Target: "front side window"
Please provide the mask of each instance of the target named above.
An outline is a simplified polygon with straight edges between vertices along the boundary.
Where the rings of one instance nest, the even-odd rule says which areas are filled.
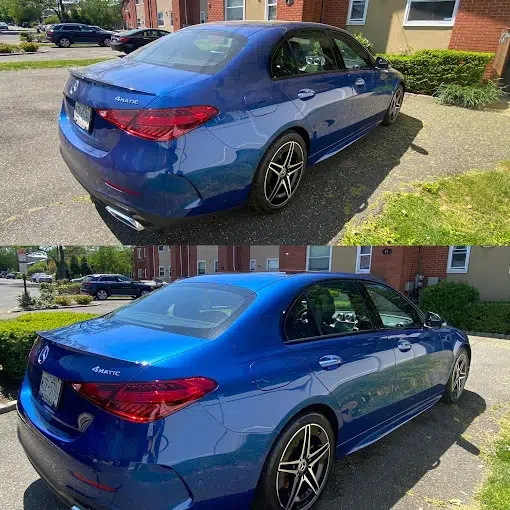
[[[332,251],[331,246],[309,246],[307,250],[307,271],[330,271],[331,265],[331,255]]]
[[[244,20],[244,0],[226,0],[225,18],[228,22],[228,20]]]
[[[294,304],[289,312],[285,325],[286,335],[289,340],[294,340],[318,336],[339,335],[374,329],[362,297],[354,283],[346,281],[337,281],[314,285],[309,288]]]
[[[432,26],[436,25],[453,26],[455,22],[455,18],[459,2],[459,0],[408,0],[404,21],[404,25],[415,26]]]
[[[384,329],[407,328],[421,328],[423,324],[419,314],[416,310],[405,298],[395,291],[383,285],[365,282],[363,284],[370,297],[372,302],[380,317]]]
[[[336,70],[336,63],[333,49],[329,40],[323,32],[304,31],[296,33],[281,43],[276,50],[272,58],[271,67],[273,78],[279,78],[305,74],[314,74],[332,71]]]
[[[350,0],[349,4],[348,17],[347,23],[351,25],[364,25],[366,21],[366,12],[367,14],[369,0]]]
[[[337,47],[342,57],[346,69],[369,69],[373,66],[371,60],[366,50],[354,40],[347,36],[343,36],[337,33],[332,33]]]
[[[470,250],[470,246],[450,246],[449,249],[448,261],[447,270],[448,273],[468,273]]]

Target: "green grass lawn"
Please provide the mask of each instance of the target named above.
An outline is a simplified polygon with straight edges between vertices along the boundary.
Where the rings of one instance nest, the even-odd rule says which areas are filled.
[[[8,71],[21,70],[38,69],[72,67],[85,66],[101,62],[110,59],[108,58],[92,58],[90,59],[82,59],[60,60],[31,61],[21,62],[0,62],[0,71]]]
[[[510,161],[501,163],[499,167],[490,171],[472,171],[456,176],[444,178],[431,182],[416,184],[414,192],[389,194],[385,196],[381,211],[367,218],[359,225],[353,220],[347,224],[342,244],[359,245],[454,245],[510,245]]]
[[[508,510],[510,507],[510,414],[507,414],[505,418],[501,421],[501,428],[489,461],[490,463],[490,473],[483,486],[479,496],[482,510]]]

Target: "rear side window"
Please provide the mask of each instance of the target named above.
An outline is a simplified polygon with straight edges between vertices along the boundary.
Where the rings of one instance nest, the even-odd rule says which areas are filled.
[[[204,30],[191,29],[174,32],[152,44],[141,48],[125,58],[145,63],[158,65],[205,74],[214,74],[220,71],[239,53],[246,43],[246,37],[226,31]]]
[[[158,290],[139,300],[110,314],[110,318],[121,321],[142,326],[150,327],[174,333],[208,339],[214,339],[229,325],[244,312],[256,296],[253,292],[243,288],[234,286],[217,284],[177,283]]]

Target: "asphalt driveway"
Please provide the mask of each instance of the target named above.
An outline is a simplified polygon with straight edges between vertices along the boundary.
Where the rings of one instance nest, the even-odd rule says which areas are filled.
[[[316,510],[382,510],[391,509],[412,510],[440,508],[457,508],[461,505],[471,505],[476,490],[482,481],[487,466],[480,456],[480,451],[497,431],[497,419],[510,403],[510,381],[507,376],[510,363],[510,341],[471,337],[474,362],[462,401],[456,407],[440,403],[378,442],[336,463],[328,486]],[[65,510],[40,479],[27,460],[16,438],[16,412],[0,415],[0,446],[2,450],[0,461],[0,488],[2,510]]]
[[[0,125],[0,238],[4,244],[97,244],[234,244],[325,244],[335,239],[347,221],[365,210],[369,202],[375,200],[384,191],[399,191],[409,182],[458,173],[474,168],[487,169],[496,166],[498,161],[510,158],[510,125],[508,110],[484,112],[436,105],[430,97],[408,95],[404,103],[402,116],[394,126],[379,128],[335,156],[309,169],[302,182],[300,193],[286,209],[269,217],[259,215],[246,208],[175,224],[164,231],[139,234],[122,225],[92,204],[86,192],[73,178],[59,155],[56,120],[60,106],[62,90],[67,74],[65,69],[0,72],[0,109],[3,113]]]

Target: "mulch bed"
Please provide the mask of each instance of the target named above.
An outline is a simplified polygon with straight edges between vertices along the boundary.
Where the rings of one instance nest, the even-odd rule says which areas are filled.
[[[16,400],[18,391],[19,390],[20,382],[14,381],[6,376],[1,370],[0,373],[0,406],[9,402],[9,401]]]

